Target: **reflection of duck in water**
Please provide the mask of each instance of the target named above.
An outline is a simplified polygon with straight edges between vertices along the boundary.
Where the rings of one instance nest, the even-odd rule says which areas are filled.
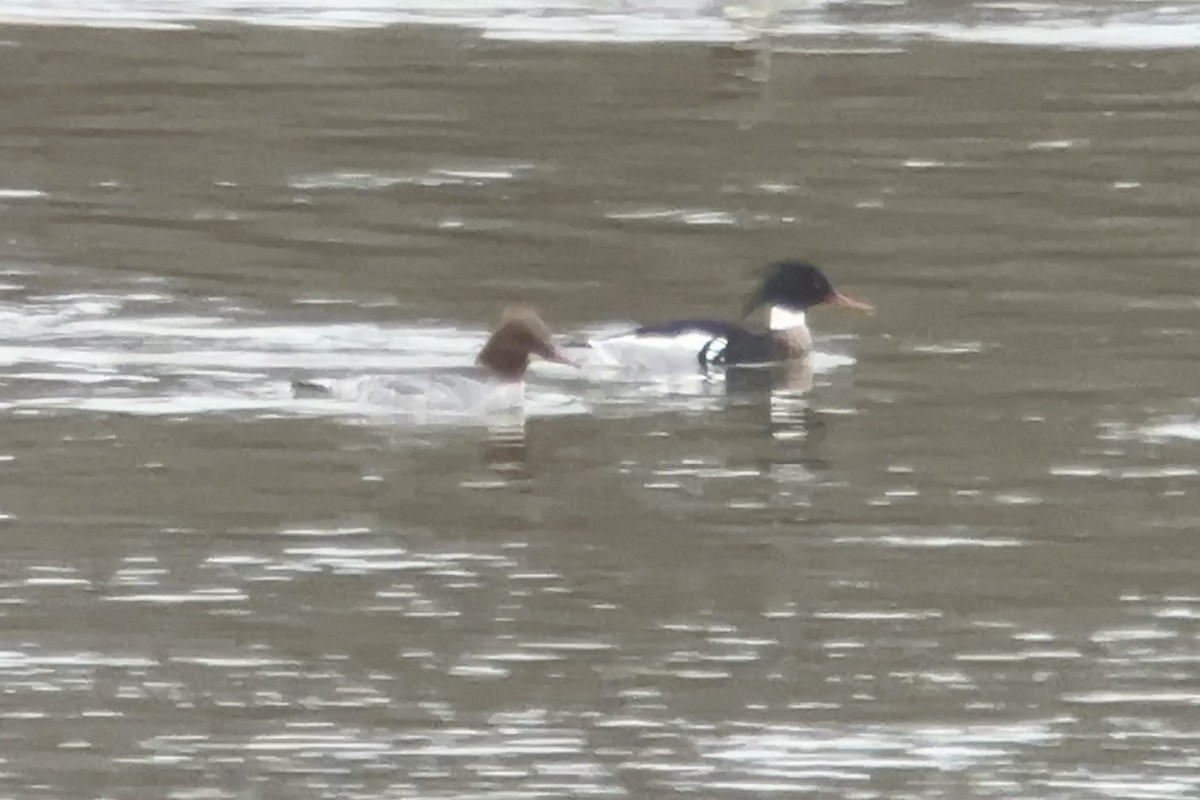
[[[763,367],[743,368],[731,368],[726,371],[725,395],[731,408],[737,409],[740,417],[757,418],[766,431],[775,439],[794,439],[806,437],[817,416],[810,405],[809,393],[814,383],[812,364],[806,357]]]
[[[813,347],[806,316],[808,310],[825,304],[871,313],[873,306],[836,290],[820,268],[802,261],[783,261],[770,265],[761,286],[746,302],[743,318],[765,306],[769,307],[769,330],[760,334],[737,324],[719,320],[687,319],[642,326],[628,333],[589,342],[593,360],[606,365],[648,371],[688,368],[707,372],[710,368],[740,366],[792,361],[806,357]]]
[[[524,377],[533,356],[568,365],[574,363],[553,344],[549,329],[533,308],[522,303],[505,308],[501,322],[480,350],[473,367],[400,375],[368,376],[346,379],[292,382],[293,393],[299,397],[328,397],[344,401],[367,404],[387,413],[416,416],[427,422],[444,417],[447,421],[523,409]]]

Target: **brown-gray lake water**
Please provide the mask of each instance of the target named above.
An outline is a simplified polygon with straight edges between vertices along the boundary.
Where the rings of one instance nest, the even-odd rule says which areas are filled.
[[[850,36],[782,41],[771,59],[723,43],[572,45],[495,41],[432,26],[344,31],[207,25],[170,31],[14,27],[0,28],[0,401],[0,796],[18,798],[552,798],[572,796],[1185,798],[1200,793],[1200,622],[1196,280],[1200,183],[1200,58],[1195,51],[1038,48]],[[523,446],[470,426],[422,426],[290,397],[289,379],[466,364],[505,301],[533,301],[564,338],[672,316],[734,315],[759,263],[789,255],[821,262],[838,285],[875,303],[874,318],[818,311],[816,376],[807,394],[715,382],[613,381],[561,369],[535,368]]]

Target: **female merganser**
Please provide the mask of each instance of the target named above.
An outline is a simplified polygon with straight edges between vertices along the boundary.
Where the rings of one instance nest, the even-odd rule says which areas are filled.
[[[481,348],[473,367],[403,375],[373,376],[323,381],[297,381],[292,384],[294,395],[302,397],[320,396],[369,405],[391,413],[417,416],[421,421],[468,416],[483,416],[492,413],[522,409],[524,399],[524,378],[532,357],[536,356],[552,362],[574,365],[552,342],[549,328],[532,307],[524,304],[514,304],[505,309],[500,323]]]
[[[688,319],[642,326],[628,333],[591,342],[590,346],[601,360],[616,365],[646,369],[665,364],[699,366],[702,371],[715,367],[771,363],[804,357],[812,349],[812,337],[806,323],[806,310],[824,304],[873,313],[873,306],[837,291],[821,269],[810,263],[788,260],[769,264],[761,287],[749,297],[743,311],[743,319],[763,306],[769,306],[769,332],[753,332],[738,324],[718,320]]]

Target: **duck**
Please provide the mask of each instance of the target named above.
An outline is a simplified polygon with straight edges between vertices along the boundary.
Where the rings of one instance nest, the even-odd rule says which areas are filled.
[[[643,325],[624,333],[587,342],[596,360],[609,366],[622,366],[640,370],[652,370],[656,367],[698,369],[705,374],[714,368],[762,365],[803,359],[812,351],[812,335],[807,323],[807,311],[825,305],[867,313],[875,312],[871,304],[837,290],[821,268],[809,262],[797,260],[782,260],[766,266],[760,286],[747,299],[742,311],[743,320],[766,305],[768,309],[768,332],[755,332],[738,323],[721,320],[694,318]]]
[[[531,305],[519,303],[506,306],[498,324],[478,352],[473,365],[430,372],[311,381],[292,381],[292,394],[298,398],[329,398],[365,405],[396,414],[416,416],[425,421],[441,418],[462,418],[523,409],[525,376],[534,357],[556,363],[579,366],[553,343],[550,329]]]

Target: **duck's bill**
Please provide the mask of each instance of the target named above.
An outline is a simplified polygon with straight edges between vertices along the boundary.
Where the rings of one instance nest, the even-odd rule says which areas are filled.
[[[854,298],[837,291],[833,291],[830,295],[826,302],[832,305],[851,310],[859,311],[867,313],[874,313],[875,309],[871,304]]]
[[[553,346],[548,352],[543,355],[544,359],[551,362],[578,368],[580,367],[579,363],[570,358],[562,351]]]

